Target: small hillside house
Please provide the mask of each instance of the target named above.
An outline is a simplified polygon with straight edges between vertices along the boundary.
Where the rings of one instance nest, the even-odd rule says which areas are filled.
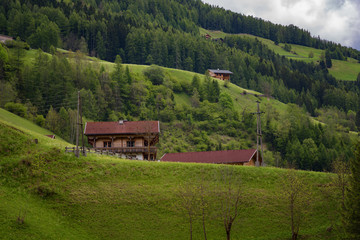
[[[234,74],[230,71],[226,70],[212,69],[208,69],[210,76],[216,78],[223,80],[229,80],[230,82],[230,75]]]
[[[14,40],[12,37],[5,35],[0,34],[0,42],[5,43],[6,41],[10,41]]]
[[[249,149],[247,150],[228,150],[218,151],[196,152],[172,153],[168,153],[164,154],[160,161],[167,162],[174,162],[195,163],[201,163],[224,164],[239,165],[252,166],[256,166],[257,150],[255,149]],[[259,165],[262,166],[262,159],[260,154],[259,157]]]
[[[120,154],[121,157],[125,158],[141,160],[156,160],[157,147],[155,145],[158,143],[159,139],[160,128],[159,121],[131,121],[121,120],[117,122],[87,122],[85,126],[84,135],[87,136],[89,144],[91,144],[95,150],[101,151],[105,150]]]

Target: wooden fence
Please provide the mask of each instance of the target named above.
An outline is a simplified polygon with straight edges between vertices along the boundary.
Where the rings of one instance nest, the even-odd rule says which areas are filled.
[[[91,148],[85,147],[83,152],[83,147],[79,147],[79,153],[81,153],[85,152],[85,156],[87,152],[88,153],[93,153],[103,155],[109,155],[121,157],[124,153],[146,152],[148,152],[148,148],[147,147],[143,147],[123,148]],[[76,147],[65,147],[65,152],[69,153],[70,152],[76,153]],[[150,149],[151,154],[152,153],[156,152],[156,148],[152,147]],[[126,156],[126,154],[125,153],[125,157],[129,159],[135,159],[134,157],[130,156]]]

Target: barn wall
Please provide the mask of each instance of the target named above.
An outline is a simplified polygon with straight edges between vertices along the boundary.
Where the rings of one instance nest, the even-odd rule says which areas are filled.
[[[245,166],[255,166],[255,160],[252,158],[250,161],[243,164]]]

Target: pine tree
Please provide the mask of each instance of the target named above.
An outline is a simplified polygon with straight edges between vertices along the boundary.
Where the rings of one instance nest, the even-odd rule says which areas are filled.
[[[325,53],[325,60],[326,66],[327,68],[331,68],[332,66],[331,55],[329,50],[326,50]]]
[[[343,218],[344,223],[346,231],[349,235],[350,239],[360,239],[360,180],[360,143],[359,141],[356,147],[355,157],[351,160],[350,165],[351,174],[349,181],[349,186],[347,189]]]
[[[355,123],[358,129],[359,132],[360,130],[360,110],[358,110],[356,114],[355,121]]]
[[[97,55],[100,59],[104,59],[106,56],[106,49],[104,40],[100,31],[98,31],[96,37],[96,49]]]
[[[359,72],[357,77],[356,84],[360,89],[360,72]]]

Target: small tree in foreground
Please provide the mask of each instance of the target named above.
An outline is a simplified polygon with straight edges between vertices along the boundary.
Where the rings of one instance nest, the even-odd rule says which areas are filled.
[[[345,197],[346,189],[348,185],[349,181],[348,179],[349,173],[349,169],[347,163],[339,159],[338,159],[333,162],[333,171],[336,175],[334,180],[333,181],[334,184],[336,188],[338,194],[340,194],[340,198],[339,199],[341,207],[342,208],[344,208],[345,202]]]
[[[348,164],[340,158],[335,160],[332,164],[332,170],[334,174],[330,183],[322,185],[321,192],[323,195],[324,199],[328,205],[336,202],[336,206],[333,211],[328,211],[327,214],[331,224],[327,229],[328,232],[331,232],[334,227],[337,227],[337,223],[340,216],[341,218],[341,211],[344,207],[345,201],[345,197],[346,189],[348,185],[349,171]],[[343,229],[342,227],[341,225],[341,229]]]
[[[193,225],[194,221],[201,217],[202,227],[203,232],[205,240],[207,240],[206,227],[206,219],[209,215],[209,196],[212,192],[209,187],[205,180],[205,169],[201,169],[200,176],[201,181],[198,183],[190,183],[190,182],[180,186],[178,194],[180,201],[180,206],[179,204],[180,209],[186,213],[189,224],[189,229],[190,239],[192,239]]]
[[[221,215],[226,232],[227,240],[230,240],[231,234],[231,230],[234,223],[238,216],[243,205],[240,181],[240,176],[236,175],[232,167],[226,167],[222,175],[222,183],[225,188],[222,189],[219,195],[220,204],[221,208]]]
[[[197,214],[198,203],[197,198],[197,190],[194,186],[189,183],[188,184],[182,185],[179,190],[178,192],[178,196],[180,199],[180,206],[179,204],[180,209],[186,212],[188,218],[189,224],[189,232],[190,240],[192,240],[193,228],[193,224],[195,217]]]
[[[346,192],[343,219],[346,231],[349,235],[350,239],[360,239],[360,141],[356,148],[355,157],[351,160],[350,164],[350,168],[351,174],[349,178],[349,185]]]
[[[296,240],[299,234],[300,226],[305,222],[307,214],[310,212],[311,196],[311,192],[308,185],[299,177],[297,172],[293,169],[289,169],[286,173],[282,181],[283,190],[280,193],[281,200],[283,201],[284,207],[282,212],[283,216],[288,219],[291,227],[292,236],[291,240]]]

